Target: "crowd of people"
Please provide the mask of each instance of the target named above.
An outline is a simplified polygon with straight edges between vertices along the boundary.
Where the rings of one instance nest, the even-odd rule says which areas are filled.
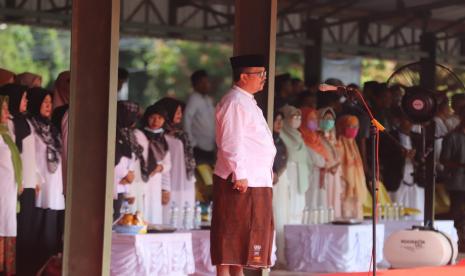
[[[70,71],[59,73],[52,90],[43,88],[41,76],[30,73],[17,74],[0,68],[0,102],[2,109],[0,125],[0,169],[2,177],[0,183],[0,275],[34,275],[49,257],[62,251],[64,220],[68,126],[68,114],[70,94]],[[117,102],[117,127],[116,132],[113,219],[120,219],[123,202],[142,212],[146,221],[153,224],[169,223],[170,206],[182,208],[187,205],[193,208],[196,202],[195,173],[197,165],[213,166],[215,162],[215,109],[213,101],[209,94],[211,87],[206,70],[198,70],[191,75],[193,92],[186,104],[173,98],[163,98],[143,110],[139,104],[126,100]],[[128,71],[120,67],[118,71],[118,91],[128,79]]]
[[[284,224],[302,223],[305,212],[301,210],[329,209],[336,219],[361,219],[371,213],[371,168],[370,129],[371,121],[357,93],[324,92],[318,91],[318,83],[303,90],[292,90],[296,83],[288,74],[276,76],[276,96],[273,133],[278,151],[273,170],[275,174],[274,201],[278,251],[278,261],[285,262],[283,228]],[[420,212],[411,215],[412,219],[423,220],[425,200],[424,182],[419,175],[423,157],[421,153],[422,143],[421,126],[413,123],[401,107],[401,101],[405,91],[399,86],[388,87],[386,83],[368,81],[361,90],[356,84],[349,84],[348,87],[360,90],[375,118],[385,129],[380,135],[379,158],[381,191],[387,195],[384,204],[397,205],[415,209]],[[434,117],[435,127],[435,142],[434,142],[437,182],[450,193],[450,213],[454,219],[460,238],[459,247],[463,250],[463,236],[465,221],[463,212],[465,184],[463,177],[465,140],[465,94],[461,93],[454,94],[450,100],[443,92],[435,95],[437,103],[437,110]],[[345,86],[339,79],[328,79],[324,83],[335,86]]]
[[[15,74],[0,68],[0,135],[0,250],[0,271],[7,275],[33,275],[48,258],[62,250],[65,198],[70,72],[66,71],[59,74],[51,90],[43,88],[40,76],[30,73]],[[368,144],[370,121],[357,97],[336,92],[320,93],[316,84],[306,87],[302,81],[287,74],[276,76],[275,102],[272,134],[277,151],[273,167],[273,206],[277,236],[278,262],[285,263],[283,228],[285,224],[302,223],[305,210],[325,209],[332,210],[335,218],[348,218],[363,219],[366,210],[370,208],[370,154]],[[186,103],[174,98],[165,97],[148,106],[144,111],[138,103],[126,100],[118,101],[114,185],[114,221],[121,216],[120,209],[125,202],[142,212],[145,220],[153,224],[169,224],[171,207],[195,206],[196,199],[209,200],[208,196],[198,195],[200,181],[211,185],[211,180],[201,168],[214,166],[216,160],[215,109],[208,73],[204,70],[198,70],[191,75],[192,91]],[[365,83],[362,90],[376,118],[391,135],[381,138],[380,157],[381,179],[393,202],[422,211],[424,204],[424,187],[413,175],[419,160],[419,130],[401,110],[402,89],[373,81]],[[438,174],[451,192],[451,207],[458,229],[465,229],[464,215],[461,207],[465,200],[465,94],[457,94],[452,97],[450,106],[448,97],[438,95],[438,109],[435,117],[437,138],[435,144]],[[128,78],[128,72],[120,67],[118,74],[118,90]],[[327,79],[326,83],[339,86],[343,84],[339,79]],[[359,89],[355,84],[349,86]]]

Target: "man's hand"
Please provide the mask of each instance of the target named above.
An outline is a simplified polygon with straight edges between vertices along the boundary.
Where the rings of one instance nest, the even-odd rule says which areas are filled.
[[[276,185],[279,180],[279,176],[275,173],[273,173],[273,185]]]
[[[128,203],[129,204],[131,205],[134,204],[135,200],[135,197],[126,197],[125,199]]]
[[[129,183],[132,183],[134,181],[135,177],[134,171],[129,171],[125,178]]]
[[[162,190],[162,205],[167,205],[170,201],[170,192],[165,190]]]
[[[410,150],[408,150],[406,156],[408,159],[413,160],[414,160],[416,154],[416,150],[414,149]]]
[[[233,189],[237,190],[241,193],[245,193],[246,192],[248,187],[248,183],[247,179],[239,179],[241,180],[237,180],[234,182]]]
[[[35,196],[37,197],[41,189],[40,184],[36,184],[35,191]]]
[[[163,172],[164,168],[162,165],[157,165],[155,169],[151,172],[150,177],[153,177],[155,174]]]

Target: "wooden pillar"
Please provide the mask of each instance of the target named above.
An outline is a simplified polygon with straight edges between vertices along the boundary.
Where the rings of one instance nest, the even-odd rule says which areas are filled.
[[[268,120],[271,127],[273,119],[274,91],[275,62],[276,40],[277,0],[235,0],[235,10],[234,55],[253,54],[261,54],[265,56],[267,60],[267,82],[262,92],[258,93],[255,97],[259,106],[261,107]]]
[[[322,49],[322,45],[323,31],[320,20],[309,20],[305,23],[306,29],[306,38],[314,41],[314,44],[312,45],[305,46],[304,51],[304,76],[305,84],[308,86],[314,85],[314,81],[321,82],[322,72],[322,60],[323,56]]]
[[[120,0],[81,0],[72,2],[71,63],[71,87],[68,148],[68,164],[64,250],[63,275],[71,276],[94,275],[109,275],[111,240],[114,158],[116,118],[117,79],[119,32]]]
[[[234,49],[234,55],[255,54],[260,54],[264,55],[267,61],[267,81],[262,92],[256,94],[255,99],[267,118],[270,129],[272,129],[273,119],[274,93],[275,60],[276,44],[277,0],[235,0]],[[247,276],[256,275],[266,275],[268,271],[253,270],[244,271]]]

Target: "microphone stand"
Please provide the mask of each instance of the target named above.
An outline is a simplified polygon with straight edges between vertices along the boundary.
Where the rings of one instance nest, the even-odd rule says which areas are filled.
[[[376,235],[377,214],[378,184],[378,150],[379,132],[383,132],[385,129],[374,117],[372,113],[361,92],[357,89],[353,88],[349,88],[342,86],[335,86],[324,84],[319,86],[320,91],[329,91],[342,93],[355,92],[356,94],[363,104],[366,113],[369,117],[371,122],[370,132],[371,150],[371,182],[372,204],[372,260],[373,266],[372,275],[376,276],[377,269],[376,264]],[[395,139],[393,139],[399,147],[404,148]],[[389,134],[388,136],[392,138]]]
[[[377,224],[377,210],[378,188],[378,161],[378,146],[379,132],[386,130],[374,117],[372,113],[363,96],[358,89],[351,89],[348,91],[354,91],[363,103],[365,110],[369,117],[371,122],[370,131],[371,153],[371,182],[372,204],[372,262],[373,266],[372,275],[376,276],[377,268],[377,263],[376,258],[377,254],[376,249],[377,249],[376,242],[377,232],[376,228]]]

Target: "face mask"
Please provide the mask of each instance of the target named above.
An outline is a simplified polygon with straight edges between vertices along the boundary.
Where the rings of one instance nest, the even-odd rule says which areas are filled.
[[[345,130],[345,134],[344,136],[349,139],[353,139],[357,136],[359,128],[346,128]]]
[[[316,131],[318,129],[318,125],[316,121],[312,120],[310,121],[308,121],[307,124],[307,128],[312,131]]]
[[[301,124],[301,119],[299,118],[293,118],[291,121],[291,127],[295,129],[299,128]]]
[[[329,119],[330,120],[324,119],[320,121],[320,129],[325,132],[332,130],[334,128],[335,120]]]

